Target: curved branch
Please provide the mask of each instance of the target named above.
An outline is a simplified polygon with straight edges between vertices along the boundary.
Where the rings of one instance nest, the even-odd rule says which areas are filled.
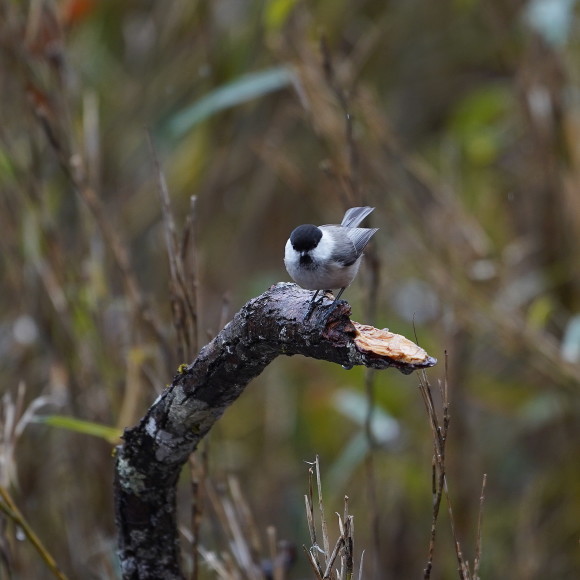
[[[182,367],[170,386],[159,396],[138,425],[125,431],[123,444],[117,448],[115,487],[116,524],[119,531],[119,553],[123,579],[172,579],[183,578],[179,562],[179,549],[175,507],[177,481],[182,467],[201,440],[229,406],[238,398],[248,383],[279,355],[301,355],[337,363],[347,368],[358,365],[379,369],[394,367],[405,373],[435,365],[436,361],[416,345],[399,335],[351,322],[349,304],[343,300],[334,305],[327,297],[308,320],[304,320],[312,294],[290,283],[279,283],[246,304],[211,342],[203,348],[193,363]]]

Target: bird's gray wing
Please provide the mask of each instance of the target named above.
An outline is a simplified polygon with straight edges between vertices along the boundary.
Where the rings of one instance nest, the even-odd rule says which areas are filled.
[[[378,230],[378,228],[349,228],[344,231],[353,244],[356,254],[357,258],[361,255],[364,249],[372,237]]]
[[[348,266],[354,263],[358,258],[360,254],[357,254],[356,246],[349,235],[344,235],[351,230],[338,225],[325,225],[320,227],[325,230],[326,233],[330,235],[333,241],[332,254],[328,257],[329,261],[342,266]]]
[[[345,214],[341,223],[343,227],[355,228],[376,208],[365,206],[363,207],[354,207],[347,210]]]

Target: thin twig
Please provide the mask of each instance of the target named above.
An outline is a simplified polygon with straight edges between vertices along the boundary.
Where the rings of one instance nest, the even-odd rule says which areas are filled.
[[[323,574],[319,567],[317,560],[313,555],[311,550],[310,550],[303,545],[303,549],[307,557],[307,559],[317,579],[318,580],[323,580]]]
[[[331,554],[327,559],[326,568],[323,577],[325,579],[329,578],[332,568],[340,550],[344,544],[344,537],[341,535],[338,539],[333,550]]]
[[[313,477],[314,471],[311,465],[309,468],[309,485],[308,494],[305,495],[305,499],[307,520],[311,541],[312,548],[316,549],[316,556],[313,556],[311,551],[309,551],[310,558],[312,558],[314,565],[319,573],[320,577],[322,577],[322,567],[319,560],[318,553],[318,547],[316,529],[314,518],[313,499]]]
[[[459,576],[461,580],[470,580],[470,575],[468,567],[463,556],[461,545],[457,535],[451,500],[448,489],[447,481],[445,477],[443,477],[443,487],[446,498],[448,508],[448,512],[450,520],[450,525],[454,542],[458,567]]]
[[[354,563],[353,556],[354,542],[353,540],[354,524],[353,516],[350,515],[345,518],[344,547],[343,554],[344,564],[344,568],[347,580],[351,580],[353,573]]]
[[[269,552],[272,565],[272,580],[284,580],[285,576],[283,562],[282,558],[278,557],[279,548],[278,547],[277,532],[275,526],[269,526],[267,529],[267,533]]]
[[[487,474],[484,474],[483,477],[478,518],[476,548],[474,561],[473,580],[479,580],[479,570],[481,561],[482,547],[482,532],[483,512],[485,497],[485,491],[487,479]]]
[[[442,433],[434,406],[430,387],[426,373],[422,372],[420,375],[420,390],[428,415],[433,437],[434,452],[432,466],[432,486],[433,500],[432,517],[429,546],[428,551],[428,560],[423,572],[423,576],[424,580],[430,580],[433,563],[437,524],[442,496],[445,487],[445,452],[446,432]]]
[[[315,463],[316,469],[316,475],[318,491],[319,507],[320,514],[321,520],[321,524],[324,547],[325,557],[325,563],[328,563],[330,544],[328,535],[328,531],[327,524],[324,512],[324,507],[322,495],[322,487],[320,473],[320,464],[319,457],[320,456],[316,455]]]
[[[180,252],[179,254],[183,270],[183,282],[185,286],[186,305],[188,313],[189,322],[191,326],[191,342],[190,346],[193,353],[198,353],[200,341],[199,330],[199,318],[200,296],[198,246],[198,228],[197,195],[192,195],[190,199],[190,208],[183,231]]]
[[[458,572],[461,580],[471,580],[471,575],[468,566],[463,556],[461,545],[457,534],[451,498],[449,493],[446,475],[445,450],[450,420],[449,409],[447,376],[448,362],[447,352],[445,355],[445,377],[443,383],[439,384],[440,392],[442,400],[441,404],[443,409],[442,424],[439,419],[434,404],[431,388],[425,372],[420,372],[420,390],[427,412],[432,432],[434,449],[433,464],[433,511],[427,563],[425,567],[423,576],[424,580],[429,580],[432,570],[437,522],[440,510],[440,505],[443,493],[446,498],[451,530],[455,548],[458,565]]]
[[[363,578],[363,567],[365,551],[364,549],[361,554],[360,564],[359,565],[359,569],[358,580],[362,580]]]
[[[0,495],[2,499],[0,503],[0,511],[17,526],[22,530],[24,534],[39,554],[42,559],[55,578],[62,580],[67,580],[66,576],[58,567],[55,561],[24,517],[11,497],[7,489],[0,485]]]
[[[349,97],[347,93],[341,86],[336,76],[332,62],[329,48],[325,37],[323,36],[320,43],[320,48],[322,56],[322,63],[326,81],[328,85],[334,94],[342,110],[345,122],[345,138],[346,142],[349,173],[345,176],[350,192],[350,202],[361,199],[359,181],[358,177],[359,173],[359,155],[354,136],[354,117],[350,109]]]
[[[147,130],[147,135],[151,154],[155,169],[163,218],[166,248],[168,258],[170,277],[170,289],[173,323],[177,335],[178,349],[177,356],[179,361],[186,360],[197,345],[197,324],[196,301],[194,288],[190,287],[183,258],[186,251],[185,241],[178,243],[176,226],[171,206],[171,202],[166,180],[159,160],[151,134]],[[190,242],[194,240],[194,233],[195,218],[194,213],[195,203],[192,199],[192,211],[186,223],[183,237]],[[191,277],[193,285],[197,281],[193,270]],[[195,268],[196,259],[194,251],[192,268]]]
[[[230,476],[228,482],[231,496],[233,500],[246,540],[252,551],[252,558],[253,560],[262,552],[262,548],[259,531],[252,514],[252,511],[245,496],[244,495],[239,481],[236,477]]]

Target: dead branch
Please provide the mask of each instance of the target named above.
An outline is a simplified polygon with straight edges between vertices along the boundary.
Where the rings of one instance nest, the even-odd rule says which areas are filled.
[[[183,578],[180,566],[175,504],[177,481],[182,468],[201,440],[229,406],[237,399],[251,380],[257,376],[279,355],[300,355],[341,364],[345,368],[361,365],[374,369],[396,368],[405,374],[435,365],[436,360],[409,340],[384,330],[354,323],[349,319],[350,307],[346,301],[340,301],[328,316],[332,303],[327,297],[310,318],[304,321],[312,294],[291,283],[279,283],[246,304],[214,339],[202,349],[194,362],[180,368],[171,385],[163,392],[136,426],[125,431],[124,442],[117,450],[115,486],[116,523],[119,531],[119,553],[123,579],[172,579]]]

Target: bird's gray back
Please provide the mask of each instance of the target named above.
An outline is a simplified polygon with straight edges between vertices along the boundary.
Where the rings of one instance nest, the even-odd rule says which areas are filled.
[[[325,226],[325,230],[330,234],[334,242],[334,245],[330,260],[335,263],[339,263],[344,266],[354,263],[360,255],[357,251],[356,247],[349,236],[345,235],[347,231],[346,229],[340,226]]]
[[[361,256],[364,249],[373,235],[379,230],[375,228],[346,228],[342,226],[329,225],[321,227],[333,239],[333,249],[330,257],[331,261],[347,266],[351,265]]]

